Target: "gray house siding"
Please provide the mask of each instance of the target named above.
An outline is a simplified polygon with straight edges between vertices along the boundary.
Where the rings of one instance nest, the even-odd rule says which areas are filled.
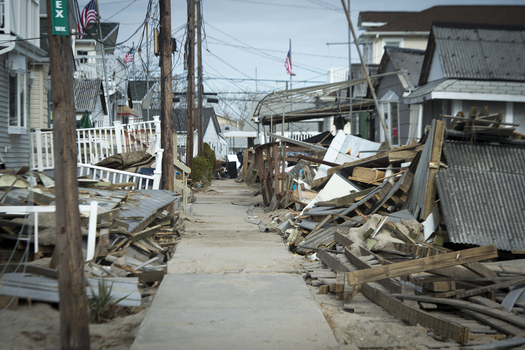
[[[405,90],[400,81],[397,74],[393,74],[382,77],[376,90],[376,94],[381,104],[381,99],[390,91],[394,92],[399,98],[402,98]],[[410,120],[409,117],[409,106],[402,103],[398,103],[398,125],[399,145],[403,145],[407,143],[408,137]],[[381,140],[380,135],[380,131],[383,129],[379,118],[374,118],[376,131],[374,137],[374,141],[378,142]],[[396,70],[390,61],[385,71],[388,72],[392,72]],[[388,127],[388,122],[386,119],[385,122]]]
[[[0,154],[6,168],[10,168],[17,169],[23,166],[29,166],[29,139],[27,134],[19,135],[8,134],[8,98],[9,94],[8,87],[8,72],[6,68],[6,57],[3,55],[0,59]],[[27,96],[28,102],[29,100],[29,96]]]

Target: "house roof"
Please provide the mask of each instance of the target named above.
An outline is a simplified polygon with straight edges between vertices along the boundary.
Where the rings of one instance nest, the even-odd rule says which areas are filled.
[[[119,23],[109,22],[101,22],[100,25],[102,36],[102,40],[106,46],[105,45],[105,49],[107,53],[113,54],[117,40],[118,33],[119,29]],[[84,36],[84,39],[93,40],[93,38],[99,39],[99,28],[98,23],[91,23],[87,25],[86,32],[89,34]],[[84,40],[82,39],[76,39],[79,40]]]
[[[424,50],[407,49],[395,47],[385,47],[385,53],[379,66],[377,73],[380,74],[385,72],[387,67],[388,62],[391,62],[395,70],[403,71],[403,75],[407,83],[409,89],[413,89],[417,87],[419,82],[420,74],[425,52]]]
[[[150,81],[148,82],[144,80],[135,80],[133,81],[129,81],[128,84],[129,89],[132,102],[133,101],[143,101],[146,96],[148,92],[148,86],[150,92],[153,88],[155,83],[154,81]]]
[[[102,81],[101,79],[75,79],[73,84],[75,104],[75,108],[77,112],[87,112],[91,113],[95,110],[97,103],[97,98],[101,102],[104,113],[107,113],[104,99],[104,95]]]
[[[178,131],[187,132],[187,109],[176,109],[173,113],[173,130]],[[210,107],[203,107],[203,124],[206,126],[205,131],[209,123],[212,122],[217,134],[220,134],[221,130],[217,118],[216,119],[214,108]],[[154,109],[150,109],[150,116],[160,115],[160,110]],[[197,111],[195,111],[195,116],[197,115]],[[143,115],[146,115],[144,111],[143,110]]]
[[[353,89],[353,98],[363,98],[367,96],[368,92],[368,82],[365,82],[355,85]],[[352,72],[352,79],[361,79],[365,78],[365,74],[361,65],[359,64],[351,64]],[[368,64],[366,67],[368,68],[368,72],[369,76],[373,76],[377,74],[380,65],[372,64]],[[372,84],[377,80],[372,78]]]
[[[482,246],[496,244],[499,250],[520,250],[525,249],[525,237],[523,233],[523,222],[525,222],[525,197],[521,195],[525,190],[525,147],[452,141],[445,141],[443,149],[447,162],[448,168],[438,172],[436,177],[438,193],[443,211],[450,241],[454,243],[471,244]]]
[[[439,64],[445,78],[468,79],[473,80],[518,81],[525,82],[525,27],[495,26],[480,24],[435,23],[433,24],[425,59],[422,70],[420,85],[425,84],[433,64]],[[432,62],[434,57],[439,57],[439,62]]]
[[[423,11],[405,12],[369,11],[360,12],[357,26],[361,29],[367,29],[374,32],[429,32],[431,28],[431,23],[436,21],[445,22],[472,23],[522,25],[525,14],[525,6],[486,6],[474,5],[470,6],[458,5],[445,5],[441,6],[434,6]],[[373,28],[363,26],[363,23],[387,23]]]
[[[458,99],[473,100],[515,102],[525,102],[525,82],[508,82],[448,79],[445,78],[431,82],[420,87],[404,98],[404,103],[410,104],[423,102],[424,100],[437,99],[447,99],[454,100]]]

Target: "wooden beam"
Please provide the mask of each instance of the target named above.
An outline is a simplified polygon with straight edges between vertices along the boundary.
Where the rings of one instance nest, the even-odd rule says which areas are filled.
[[[457,293],[456,296],[458,298],[464,298],[482,294],[491,291],[508,288],[509,287],[525,283],[525,277],[520,279],[516,279],[509,281],[505,281],[485,286],[481,286],[477,288],[475,288]]]
[[[485,324],[501,332],[510,336],[518,336],[522,337],[525,335],[525,331],[518,328],[508,323],[493,317],[477,312],[469,310],[461,310],[463,312],[479,321],[480,322]]]
[[[426,271],[440,268],[453,266],[471,262],[493,258],[497,257],[497,249],[495,245],[468,249],[460,251],[432,256],[393,264],[374,268],[347,273],[346,279],[350,285],[357,285],[370,282],[377,281],[387,278],[397,277]]]
[[[367,263],[362,260],[351,252],[351,250],[345,247],[344,251],[347,258],[352,264],[362,271],[366,272],[374,269]],[[402,289],[401,285],[389,279],[378,280],[377,282],[392,293],[400,293]],[[348,281],[346,281],[349,285]]]
[[[441,156],[443,144],[445,127],[445,121],[436,121],[435,126],[434,137],[432,147],[430,160],[430,164],[438,164],[437,168],[430,167],[428,174],[427,184],[424,202],[424,211],[423,218],[426,219],[433,209],[435,200],[436,192],[436,184],[435,179],[436,175],[439,170],[439,163],[441,159]]]
[[[346,272],[348,271],[348,267],[332,256],[327,252],[321,249],[317,250],[317,257],[324,263],[334,271],[339,272]]]
[[[446,338],[452,339],[461,343],[466,343],[469,339],[469,328],[462,326],[440,318],[418,309],[416,309],[396,299],[389,296],[373,286],[364,283],[361,287],[362,294],[373,302],[382,307],[387,311],[404,320],[413,324],[417,324],[430,329],[436,333]],[[327,265],[333,265],[346,271],[350,269],[330,255],[321,253],[323,262],[331,260]]]

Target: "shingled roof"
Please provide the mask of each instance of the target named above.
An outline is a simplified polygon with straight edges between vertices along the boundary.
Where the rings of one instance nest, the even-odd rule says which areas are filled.
[[[432,66],[439,64],[442,70],[443,78],[473,80],[525,82],[525,27],[484,25],[478,24],[466,24],[436,23],[432,26],[432,30],[422,70],[420,85],[425,84]],[[439,58],[439,62],[432,62],[432,57]]]
[[[376,11],[366,11],[360,12],[359,16],[358,25],[360,29],[368,29],[374,32],[396,32],[400,31],[413,32],[430,32],[432,22],[482,23],[489,24],[523,25],[525,16],[525,6],[482,6],[478,5],[468,6],[457,5],[449,6],[444,5],[442,6],[435,6],[419,12],[398,12]],[[381,26],[371,28],[361,25],[367,23],[387,23]]]
[[[131,99],[133,101],[143,101],[146,96],[148,92],[148,86],[150,91],[153,87],[155,83],[154,81],[150,81],[148,82],[144,80],[137,80],[133,81],[128,81]]]
[[[377,73],[379,74],[384,73],[388,62],[391,62],[395,70],[402,71],[404,72],[404,76],[410,88],[413,89],[418,86],[421,70],[423,63],[425,52],[424,50],[407,49],[395,47],[385,47],[385,53],[383,57]]]
[[[101,79],[75,79],[73,84],[75,104],[75,108],[77,112],[87,112],[91,113],[95,110],[97,103],[98,98],[101,102],[104,110],[106,109],[105,105],[102,81]]]

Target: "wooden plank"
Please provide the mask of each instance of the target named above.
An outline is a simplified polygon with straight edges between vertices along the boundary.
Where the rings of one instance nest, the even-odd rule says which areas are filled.
[[[461,309],[465,309],[474,311],[482,313],[502,320],[506,322],[510,323],[519,327],[525,328],[525,318],[520,316],[511,314],[506,311],[495,309],[463,300],[440,298],[427,297],[419,295],[420,296],[410,295],[398,295],[400,294],[391,296],[402,299],[407,299],[420,301],[438,304],[442,304],[452,306]]]
[[[501,332],[510,336],[521,336],[521,337],[525,336],[525,331],[518,328],[508,323],[493,317],[477,312],[469,310],[463,310],[463,312],[470,316],[487,325]]]
[[[349,249],[345,247],[344,251],[347,258],[351,263],[361,271],[366,272],[375,269],[368,264],[352,253]],[[377,282],[392,293],[397,293],[401,292],[402,288],[400,284],[396,283],[390,279],[385,279],[379,280]],[[345,281],[349,285],[347,277],[346,276]],[[347,275],[348,277],[348,272]]]
[[[522,279],[517,279],[509,281],[505,281],[485,286],[482,286],[461,292],[460,292],[455,295],[459,298],[464,298],[482,294],[491,291],[502,289],[521,284],[525,283],[525,278],[520,278]]]
[[[351,239],[344,235],[336,231],[334,235],[334,237],[335,241],[341,245],[346,247],[351,245],[354,243]]]
[[[487,344],[475,345],[469,345],[462,347],[462,350],[484,350],[505,349],[514,348],[514,347],[525,344],[525,338],[515,338],[513,339],[509,339]]]
[[[387,311],[404,320],[413,324],[417,324],[430,329],[436,333],[446,338],[452,339],[461,343],[467,343],[469,339],[469,328],[457,324],[440,318],[418,309],[416,309],[396,299],[389,296],[378,289],[368,284],[363,284],[361,287],[362,294],[373,302],[382,307]],[[356,256],[354,260],[359,260]],[[349,267],[345,267],[347,272]],[[331,255],[330,258],[335,259]]]
[[[351,285],[357,285],[370,282],[377,281],[388,278],[403,276],[435,269],[442,267],[448,267],[481,260],[493,258],[498,256],[497,249],[495,245],[468,249],[460,251],[412,260],[374,268],[347,273],[346,278],[347,282]]]
[[[436,175],[439,170],[439,165],[436,170],[434,167],[429,169],[427,184],[424,200],[424,211],[423,218],[426,219],[431,212],[432,212],[435,200],[436,190],[436,186],[435,179]],[[445,122],[436,120],[435,128],[430,160],[430,164],[435,163],[439,164],[441,157],[444,136],[445,126]]]
[[[133,234],[130,240],[132,242],[136,242],[154,235],[156,233],[162,228],[162,225],[158,225],[151,227],[144,230],[140,232]]]
[[[317,256],[320,260],[334,271],[339,272],[344,272],[348,271],[348,267],[347,267],[338,260],[332,256],[327,252],[325,252],[325,251],[321,249],[317,251]]]
[[[498,274],[482,264],[477,262],[475,262],[471,263],[463,264],[464,267],[478,274],[482,277],[489,278],[497,278]]]
[[[387,295],[378,289],[372,287],[368,284],[363,284],[361,287],[361,292],[369,299],[389,312],[410,323],[417,324],[430,329],[443,337],[451,339],[461,343],[467,343],[469,340],[469,328],[440,318],[421,310],[415,309],[397,299]]]

